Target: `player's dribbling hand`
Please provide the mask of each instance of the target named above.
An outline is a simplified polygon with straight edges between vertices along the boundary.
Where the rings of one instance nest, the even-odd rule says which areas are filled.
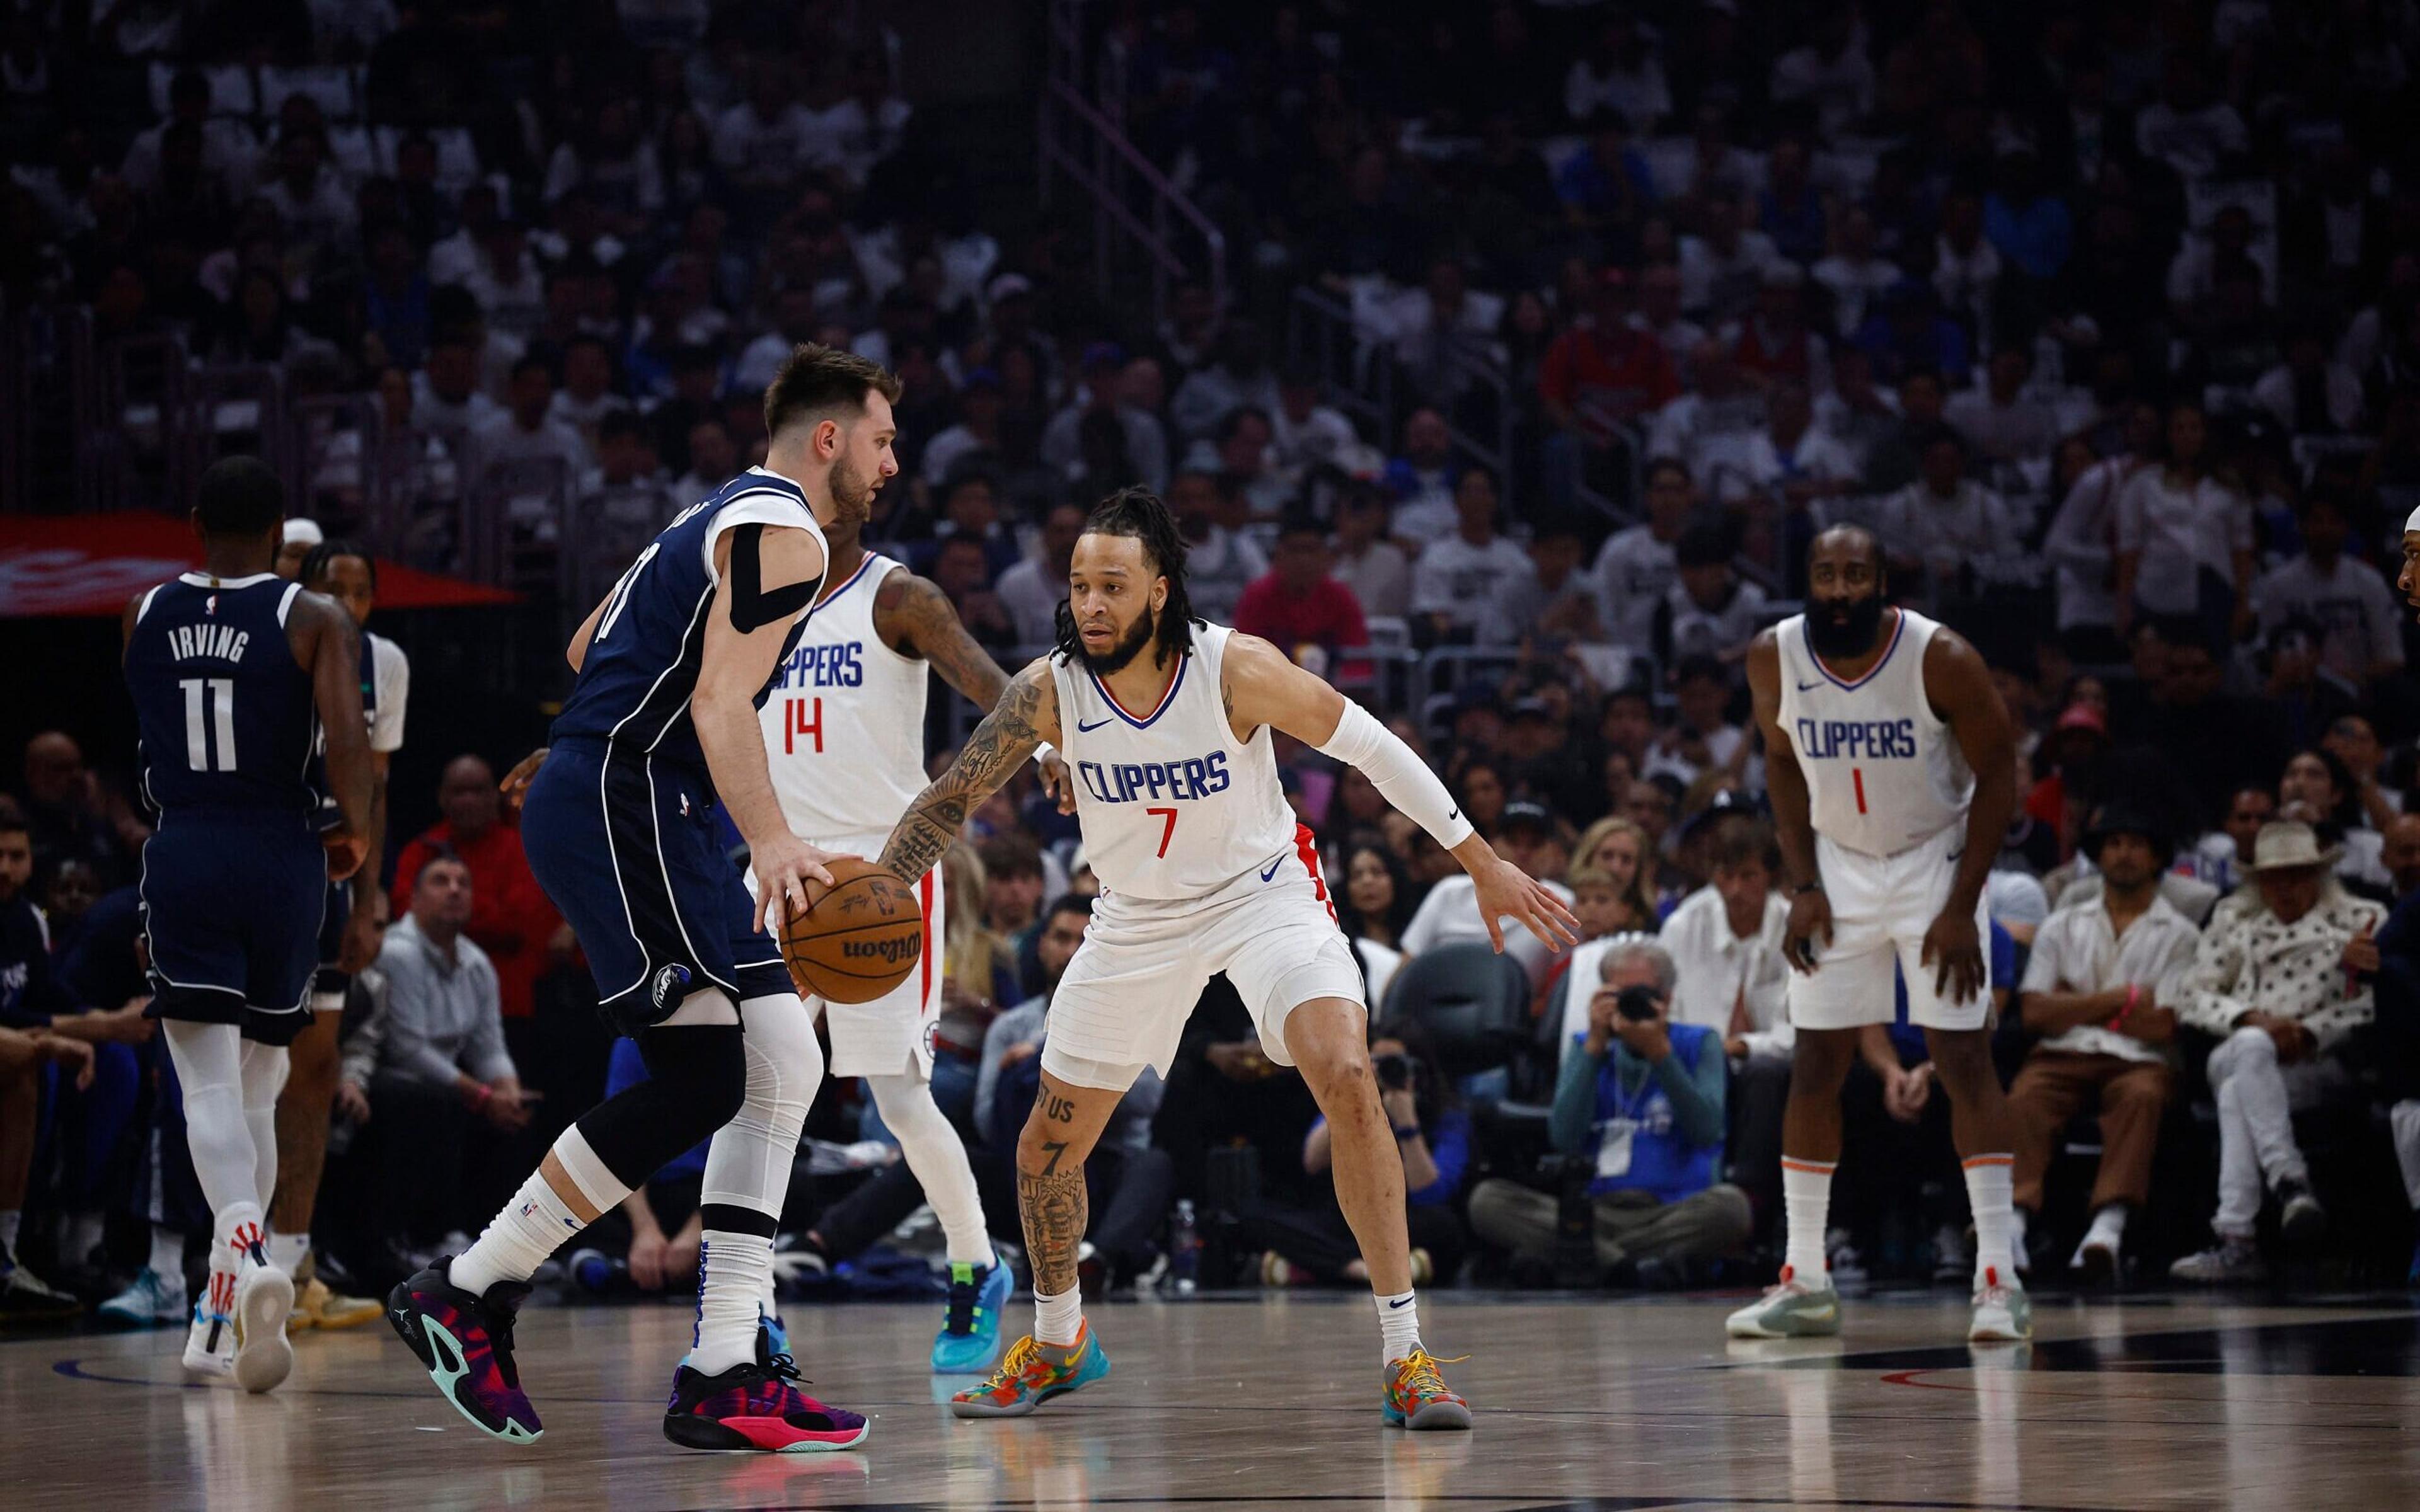
[[[529,785],[548,756],[551,748],[538,748],[524,758],[510,770],[499,784],[499,790],[508,807],[518,813],[522,806]]]
[[[1055,753],[1040,758],[1039,762],[1042,789],[1046,796],[1056,802],[1059,812],[1064,816],[1076,813],[1077,800],[1065,762]]]
[[[343,882],[354,875],[362,866],[367,854],[367,840],[346,829],[340,828],[325,833],[321,841],[328,856],[328,874],[331,881]]]
[[[1800,973],[1811,975],[1816,968],[1817,948],[1829,946],[1832,936],[1832,912],[1827,896],[1820,887],[1793,894],[1785,929],[1784,956],[1790,965]]]
[[[1498,857],[1472,872],[1477,905],[1496,952],[1501,953],[1505,948],[1501,919],[1509,917],[1523,925],[1551,950],[1559,951],[1580,941],[1580,928],[1577,918],[1557,895],[1507,861]]]
[[[788,916],[805,912],[810,901],[805,883],[810,879],[828,888],[834,884],[826,864],[836,853],[826,852],[783,830],[763,846],[752,846],[751,862],[758,882],[754,927],[757,933],[777,933],[786,914],[775,911],[777,903]]]
[[[1919,962],[1935,969],[1935,993],[1951,1003],[1965,1002],[1981,993],[1987,980],[1979,935],[1973,914],[1946,911],[1937,916],[1924,937]]]

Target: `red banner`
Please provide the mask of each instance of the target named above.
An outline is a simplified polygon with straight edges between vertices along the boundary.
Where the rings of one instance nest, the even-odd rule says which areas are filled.
[[[0,515],[0,618],[116,616],[135,594],[201,563],[200,543],[188,521],[157,513],[132,511],[68,517]],[[381,610],[505,604],[516,600],[513,594],[380,560],[378,602]]]

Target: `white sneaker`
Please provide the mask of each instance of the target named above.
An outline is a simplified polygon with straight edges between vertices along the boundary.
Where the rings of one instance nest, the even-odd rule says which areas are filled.
[[[2070,1269],[2085,1281],[2095,1283],[2113,1281],[2119,1273],[2122,1241],[2118,1233],[2096,1227],[2084,1237],[2070,1262]]]
[[[1837,1335],[1841,1328],[1838,1293],[1829,1282],[1819,1289],[1798,1280],[1786,1266],[1781,1280],[1767,1289],[1758,1302],[1731,1313],[1726,1320],[1726,1334],[1731,1338],[1757,1339]]]
[[[231,1273],[213,1271],[209,1274],[203,1294],[195,1300],[181,1363],[187,1371],[205,1377],[231,1378],[234,1374],[235,1331],[232,1314],[235,1282]]]
[[[293,1351],[285,1328],[296,1296],[291,1276],[272,1265],[248,1265],[237,1287],[233,1315],[234,1346],[231,1368],[237,1381],[248,1392],[261,1395],[286,1381],[293,1365]]]
[[[1968,1337],[1971,1342],[2024,1342],[2032,1338],[2031,1301],[2024,1288],[2010,1274],[2006,1281],[1997,1267],[1987,1267],[1983,1283],[1973,1293],[1973,1316]]]

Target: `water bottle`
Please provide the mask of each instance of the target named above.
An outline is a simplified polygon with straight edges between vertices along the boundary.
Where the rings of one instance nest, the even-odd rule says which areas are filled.
[[[1179,1199],[1171,1219],[1170,1242],[1171,1267],[1178,1295],[1191,1295],[1197,1290],[1200,1244],[1193,1204],[1189,1199]]]

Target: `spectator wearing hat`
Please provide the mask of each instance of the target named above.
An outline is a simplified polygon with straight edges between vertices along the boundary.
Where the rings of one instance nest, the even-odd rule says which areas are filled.
[[[2253,1242],[2265,1190],[2280,1203],[2280,1229],[2290,1244],[2309,1241],[2326,1222],[2292,1129],[2291,1115],[2352,1095],[2354,1080],[2337,1055],[2351,1031],[2374,1020],[2373,979],[2382,960],[2373,935],[2385,912],[2380,904],[2347,894],[2332,874],[2339,851],[2323,847],[2308,824],[2281,820],[2261,828],[2249,868],[2257,902],[2214,919],[2180,990],[2180,1019],[2221,1039],[2206,1072],[2217,1099],[2220,1136],[2219,1202],[2211,1221],[2213,1246],[2176,1261],[2171,1276],[2188,1282],[2238,1283],[2263,1280],[2268,1270]]]
[[[1095,342],[1084,349],[1079,367],[1081,379],[1077,395],[1046,424],[1039,443],[1042,462],[1072,480],[1085,471],[1080,434],[1087,414],[1112,415],[1124,432],[1125,455],[1136,481],[1156,491],[1168,486],[1169,457],[1166,433],[1158,419],[1144,409],[1121,402],[1121,380],[1126,355],[1114,342]]]
[[[1724,526],[1710,523],[1691,527],[1681,537],[1675,549],[1679,580],[1665,595],[1652,622],[1652,645],[1659,659],[1670,666],[1692,656],[1710,656],[1728,666],[1744,659],[1749,642],[1767,619],[1768,597],[1761,586],[1742,579],[1733,569],[1731,538]]]
[[[1518,547],[1497,532],[1500,496],[1495,473],[1476,466],[1464,471],[1454,491],[1455,529],[1430,541],[1413,568],[1411,611],[1429,635],[1438,641],[1469,643],[1499,594],[1531,570],[1528,557]]]
[[[2098,811],[2083,843],[2102,876],[2100,894],[2055,909],[2035,936],[2023,984],[2023,1026],[2039,1037],[2009,1088],[2009,1103],[2015,1131],[2013,1197],[2018,1214],[2015,1263],[2027,1270],[2026,1223],[2042,1209],[2044,1177],[2060,1132],[2078,1113],[2096,1112],[2101,1123],[2102,1151],[2089,1202],[2092,1222],[2069,1266],[2099,1280],[2116,1275],[2127,1216],[2146,1201],[2158,1133],[2176,1082],[2166,1049],[2174,1037],[2183,978],[2193,963],[2200,931],[2161,895],[2160,882],[2174,855],[2164,827],[2140,810],[2112,804]]]
[[[1504,804],[1490,836],[1498,852],[1569,905],[1572,893],[1560,879],[1569,862],[1569,849],[1553,815],[1542,803],[1521,800]],[[1474,886],[1466,877],[1446,877],[1433,886],[1403,933],[1402,951],[1408,961],[1447,943],[1489,943],[1488,926],[1476,906]],[[1545,945],[1499,920],[1503,933],[1503,951],[1523,965],[1533,984],[1544,980],[1550,960]]]

